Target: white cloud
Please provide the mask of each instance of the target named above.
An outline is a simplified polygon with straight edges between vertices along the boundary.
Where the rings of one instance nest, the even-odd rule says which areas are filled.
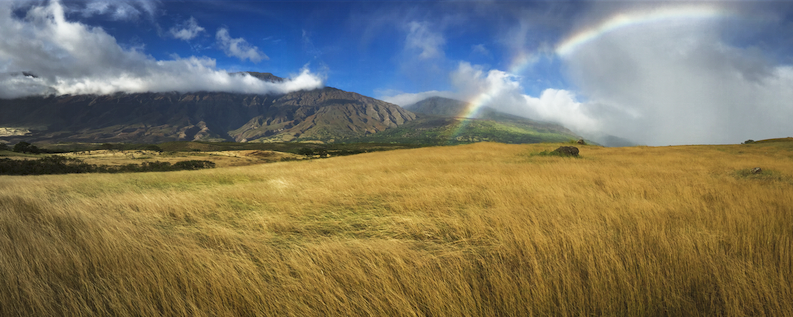
[[[488,70],[478,65],[472,65],[467,62],[460,62],[456,70],[449,75],[455,91],[429,91],[417,93],[403,93],[381,97],[382,100],[405,106],[427,98],[437,96],[465,101],[474,103],[478,106],[489,107],[503,112],[538,120],[558,122],[567,127],[579,132],[588,133],[600,129],[600,124],[597,119],[592,116],[589,105],[577,101],[575,95],[569,91],[553,89],[547,89],[538,97],[534,97],[524,94],[518,77],[497,69]]]
[[[171,60],[156,60],[137,49],[123,49],[114,38],[101,29],[66,20],[63,7],[56,0],[45,6],[33,6],[24,19],[19,19],[13,14],[14,4],[0,1],[0,29],[4,30],[0,41],[0,86],[0,99],[53,93],[62,94],[108,94],[117,92],[218,91],[265,94],[270,93],[278,94],[298,90],[321,88],[324,80],[305,69],[283,83],[264,82],[248,75],[234,75],[216,68],[215,60],[204,57],[175,58]],[[37,78],[21,75],[23,71],[35,74]]]
[[[724,41],[720,21],[695,20],[691,21],[664,21],[615,30],[585,44],[563,58],[571,76],[591,102],[608,111],[598,112],[598,120],[603,123],[604,132],[631,138],[650,145],[716,143],[738,143],[747,139],[759,139],[791,136],[790,120],[793,115],[793,67],[774,63],[759,50],[751,47],[736,47]]]
[[[145,14],[152,16],[155,14],[159,1],[153,0],[115,0],[111,1],[105,0],[93,0],[85,3],[85,6],[75,10],[82,13],[83,16],[104,15],[108,15],[118,20],[131,20],[139,18],[141,15]]]
[[[493,108],[500,111],[537,120],[558,122],[571,129],[581,132],[591,132],[600,128],[599,123],[590,113],[588,106],[577,101],[575,95],[569,91],[553,89],[545,89],[539,98],[525,95],[518,77],[500,70],[494,69],[486,71],[483,67],[465,62],[458,64],[458,69],[451,73],[451,81],[462,100]]]
[[[255,46],[250,45],[244,38],[231,38],[227,29],[225,28],[220,28],[216,34],[217,43],[223,50],[227,56],[236,57],[243,61],[247,59],[255,63],[263,60],[270,59]]]
[[[425,99],[432,97],[441,97],[455,99],[459,98],[458,94],[448,91],[440,91],[432,90],[434,91],[429,91],[417,93],[403,93],[389,92],[393,95],[385,95],[380,97],[381,100],[398,105],[403,107],[408,106]]]
[[[407,24],[408,32],[406,39],[405,46],[406,50],[418,53],[418,57],[421,59],[428,59],[441,57],[445,56],[442,48],[445,44],[445,40],[442,34],[431,30],[428,22],[420,22],[412,21]]]
[[[482,44],[472,45],[472,53],[474,53],[486,56],[491,56],[491,54],[489,50]]]
[[[191,18],[176,26],[171,28],[169,31],[175,38],[183,40],[188,41],[196,37],[200,33],[205,31],[205,29],[199,26],[195,18],[191,16]]]

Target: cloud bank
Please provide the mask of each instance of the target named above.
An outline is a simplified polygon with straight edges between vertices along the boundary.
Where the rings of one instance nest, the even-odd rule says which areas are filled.
[[[524,94],[518,77],[497,69],[488,70],[484,67],[479,65],[473,65],[467,62],[460,62],[457,69],[450,74],[450,80],[454,87],[454,91],[430,91],[418,93],[404,93],[380,98],[401,106],[406,106],[427,98],[436,96],[461,100],[469,102],[479,107],[489,107],[503,112],[538,120],[557,122],[567,127],[583,133],[593,133],[601,128],[600,122],[593,117],[587,105],[577,101],[575,94],[565,90],[547,89],[538,97]]]
[[[604,132],[620,136],[626,136],[651,145],[714,143],[738,143],[745,140],[793,136],[790,120],[793,116],[793,66],[776,63],[759,49],[749,46],[737,47],[725,40],[725,25],[736,21],[691,19],[681,20],[672,19],[622,28],[599,37],[563,57],[569,75],[587,97],[592,107],[600,110],[590,116],[601,123]]]
[[[559,87],[544,86],[536,96],[526,94],[522,83],[533,83],[536,78],[519,78],[513,73],[514,63],[508,71],[462,62],[449,75],[451,90],[393,94],[381,98],[403,106],[434,96],[453,98],[534,119],[557,122],[585,136],[612,135],[649,145],[740,143],[745,140],[793,136],[790,120],[793,116],[793,66],[783,58],[771,56],[768,50],[735,38],[735,30],[743,25],[775,29],[778,19],[769,18],[773,13],[764,12],[761,19],[745,17],[738,13],[746,10],[718,7],[733,4],[707,3],[692,7],[688,4],[655,3],[642,6],[609,5],[603,8],[593,4],[592,16],[582,15],[579,20],[595,23],[581,24],[566,35],[573,36],[588,30],[601,30],[563,52],[555,51],[551,47],[510,44],[510,49],[544,56],[560,64],[562,72],[571,85]],[[658,11],[676,13],[659,17]],[[566,43],[563,36],[558,43]]]
[[[176,58],[172,60],[157,60],[136,49],[123,49],[114,38],[102,29],[66,20],[63,7],[57,0],[45,5],[31,7],[24,18],[17,18],[12,11],[17,8],[14,2],[0,1],[0,28],[3,32],[0,42],[0,98],[15,98],[33,95],[54,94],[109,94],[117,92],[222,91],[243,93],[280,94],[298,90],[307,90],[323,87],[323,79],[305,69],[283,83],[264,82],[248,75],[230,74],[224,70],[217,69],[214,59],[203,57]],[[23,71],[37,76],[28,76]]]

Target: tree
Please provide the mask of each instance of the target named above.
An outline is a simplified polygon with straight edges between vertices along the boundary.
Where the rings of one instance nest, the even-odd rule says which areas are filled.
[[[0,151],[7,151],[11,149],[4,143],[0,143]]]
[[[159,146],[155,145],[146,145],[148,146],[144,147],[144,150],[154,151],[159,152],[163,152],[163,151]]]
[[[13,152],[22,153],[31,153],[36,154],[40,152],[38,148],[36,146],[31,144],[23,141],[18,143],[13,147]]]

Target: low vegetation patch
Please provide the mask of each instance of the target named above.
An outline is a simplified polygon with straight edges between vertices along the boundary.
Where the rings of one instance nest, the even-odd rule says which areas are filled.
[[[777,171],[766,169],[762,169],[758,172],[754,171],[754,168],[750,168],[746,169],[742,169],[736,170],[733,174],[733,176],[739,179],[759,180],[770,181],[774,181],[791,182],[791,178],[781,174]]]
[[[532,153],[531,156],[543,156],[564,157],[569,157],[580,158],[579,152],[578,148],[574,147],[567,146],[563,146],[551,151],[545,150],[540,152]]]
[[[144,162],[140,164],[128,164],[115,166],[88,164],[81,160],[76,158],[69,158],[62,156],[54,155],[32,160],[14,160],[6,158],[0,160],[0,175],[32,175],[55,174],[86,173],[118,173],[141,172],[192,170],[211,168],[215,168],[215,163],[209,161],[195,160],[180,161],[173,164],[166,162]]]

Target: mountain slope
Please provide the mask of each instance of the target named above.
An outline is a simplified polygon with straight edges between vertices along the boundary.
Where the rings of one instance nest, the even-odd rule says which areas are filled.
[[[486,107],[480,110],[475,118],[465,118],[460,115],[464,113],[469,105],[462,101],[439,97],[431,97],[404,108],[417,114],[417,119],[395,128],[373,135],[356,139],[362,141],[434,144],[452,144],[485,141],[508,143],[564,142],[580,138],[576,134],[560,125],[553,123],[535,121],[530,119],[500,112],[494,109]]]
[[[310,91],[298,91],[279,96],[214,92],[172,93],[144,93],[126,94],[32,97],[0,101],[0,128],[15,129],[17,135],[7,134],[4,138],[12,142],[20,140],[36,141],[107,142],[143,142],[152,143],[183,140],[232,141],[256,141],[331,140],[341,137],[362,136],[398,126],[415,119],[415,115],[395,105],[354,93],[327,87]],[[269,73],[249,73],[259,79],[277,82],[284,80]]]
[[[468,103],[458,100],[440,97],[431,97],[404,107],[414,113],[427,115],[447,117],[459,117],[464,113],[468,105]]]
[[[256,138],[266,141],[290,141],[295,139],[312,140],[333,140],[341,138],[355,137],[379,132],[391,127],[396,127],[416,118],[415,114],[395,105],[355,93],[348,92],[333,88],[325,88],[320,90],[293,92],[275,99],[269,112],[252,118],[239,128],[230,132],[231,136],[240,141]]]

